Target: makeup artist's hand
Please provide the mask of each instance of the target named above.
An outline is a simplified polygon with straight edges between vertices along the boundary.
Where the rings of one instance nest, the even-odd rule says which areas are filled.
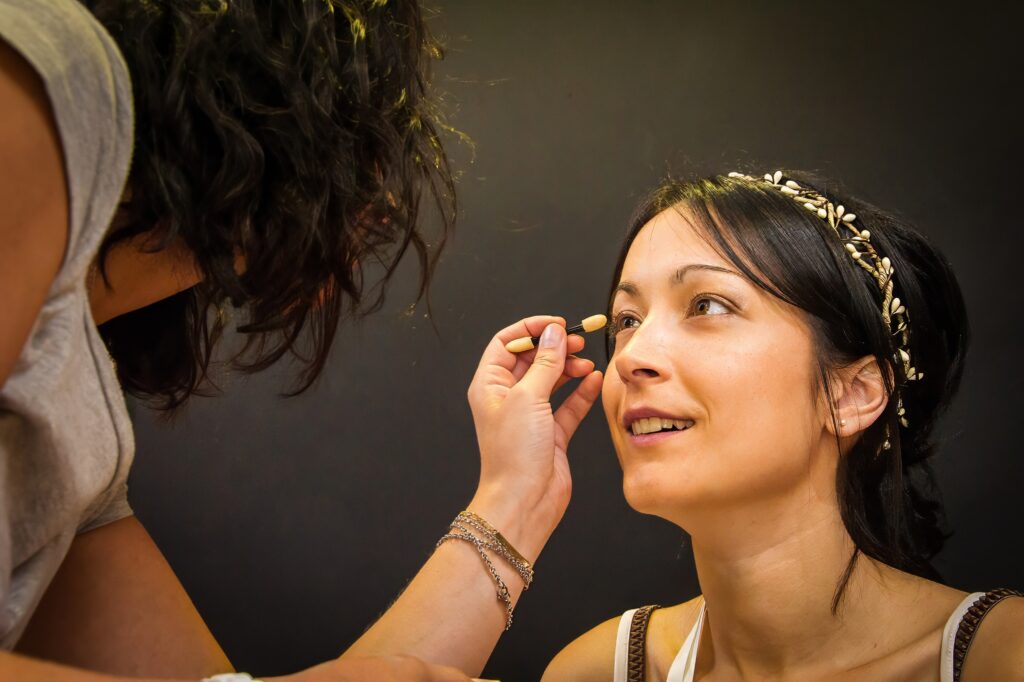
[[[538,315],[525,319],[499,332],[487,346],[468,392],[481,454],[481,476],[477,493],[469,507],[495,525],[530,561],[534,560],[563,515],[571,494],[571,477],[566,453],[570,439],[600,393],[602,378],[592,361],[571,356],[584,348],[582,336],[566,337],[564,318]],[[516,338],[541,335],[538,349],[518,354],[507,351],[505,345]],[[551,396],[561,385],[573,378],[584,378],[556,411],[551,404]]]

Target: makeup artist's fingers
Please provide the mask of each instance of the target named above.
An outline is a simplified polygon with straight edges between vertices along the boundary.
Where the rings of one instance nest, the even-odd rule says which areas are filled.
[[[579,385],[565,400],[554,414],[554,418],[556,423],[564,433],[565,441],[563,448],[567,446],[577,428],[589,411],[600,394],[603,381],[603,374],[599,371],[594,371],[583,379]]]
[[[516,367],[517,355],[506,350],[505,345],[513,340],[527,336],[539,336],[548,324],[557,323],[564,327],[566,323],[564,317],[542,315],[523,319],[499,331],[491,340],[485,349],[477,369],[482,369],[490,365],[497,365],[511,372]]]
[[[537,352],[537,348],[532,350],[517,354],[515,367],[510,371],[517,382],[524,376],[529,368],[532,364]],[[567,352],[571,355],[580,352],[585,346],[585,339],[581,336],[573,334],[567,337]]]
[[[564,327],[566,326],[566,322],[565,318],[560,316],[538,315],[525,318],[509,326],[498,332],[497,337],[504,344],[521,337],[528,336],[539,336],[550,323],[557,323]]]
[[[595,368],[595,364],[592,360],[585,358],[581,358],[570,355],[566,360],[565,366],[563,370],[564,375],[574,378],[580,378],[592,372]]]
[[[556,392],[566,383],[574,379],[582,378],[593,372],[595,366],[593,362],[587,359],[570,356],[567,360],[562,376],[557,380],[552,390],[552,393]]]
[[[543,331],[533,363],[521,380],[515,385],[514,390],[519,391],[525,391],[534,398],[547,402],[558,379],[562,376],[566,363],[567,337],[563,326],[556,324],[550,324]]]

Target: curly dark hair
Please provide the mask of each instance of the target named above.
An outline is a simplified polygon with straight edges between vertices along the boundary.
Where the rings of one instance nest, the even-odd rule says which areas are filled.
[[[841,518],[856,547],[836,588],[831,609],[836,612],[860,553],[909,573],[937,581],[943,580],[931,562],[947,540],[943,507],[930,462],[938,449],[933,430],[960,386],[971,333],[962,292],[948,261],[921,233],[902,220],[842,191],[835,183],[803,173],[784,173],[804,187],[812,187],[858,215],[858,224],[869,229],[874,246],[895,267],[897,294],[909,310],[910,348],[916,366],[928,375],[928,381],[907,381],[902,364],[893,361],[899,344],[881,315],[882,294],[876,281],[854,264],[831,226],[779,191],[762,184],[721,176],[685,181],[669,179],[648,196],[635,212],[620,252],[612,283],[614,293],[630,246],[642,228],[656,215],[670,208],[683,208],[708,242],[757,286],[804,312],[814,335],[821,392],[830,396],[830,371],[871,355],[884,371],[889,400],[885,411],[840,459],[836,474],[836,490]],[[909,420],[907,428],[900,425],[896,396],[901,396]],[[614,337],[608,336],[606,348],[609,357],[614,353]]]
[[[255,373],[292,352],[302,366],[292,395],[307,389],[322,371],[339,322],[380,309],[390,277],[411,246],[421,266],[417,301],[425,295],[441,250],[453,227],[456,210],[453,177],[437,131],[447,129],[428,90],[430,62],[443,56],[415,0],[86,0],[85,4],[118,43],[128,65],[134,86],[135,151],[124,204],[100,251],[100,272],[112,247],[142,234],[153,251],[182,243],[191,251],[203,281],[191,289],[103,324],[101,330],[126,391],[168,411],[212,387],[208,372],[213,351],[225,327],[225,305],[244,309],[245,346],[230,356],[232,366]],[[441,233],[430,239],[417,224],[424,189],[438,209]]]

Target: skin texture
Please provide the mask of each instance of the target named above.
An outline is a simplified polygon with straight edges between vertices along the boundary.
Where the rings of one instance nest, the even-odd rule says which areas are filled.
[[[231,665],[198,614],[167,562],[137,519],[130,517],[82,535],[76,540],[44,597],[18,647],[22,653],[67,664],[131,676],[159,675],[161,671],[172,670],[183,676],[201,677],[211,670],[231,670]]]
[[[193,680],[233,669],[174,574],[139,522],[128,518],[78,536],[33,618],[18,653],[0,651],[0,679],[27,682],[102,682],[163,679]],[[565,335],[563,318],[539,316],[519,321],[495,335],[484,353],[468,394],[480,443],[481,477],[469,508],[483,516],[529,559],[535,560],[564,512],[572,490],[566,450],[573,433],[600,393],[601,377],[591,361],[571,356],[583,348],[583,338]],[[9,303],[0,309],[0,381],[7,381],[61,262],[67,229],[67,203],[62,154],[43,90],[28,64],[0,43],[0,95],[5,106],[0,126],[3,181],[0,185],[0,279]],[[481,670],[504,628],[505,614],[476,552],[465,543],[446,543],[429,559],[392,608],[341,657],[275,680],[282,682],[418,681],[423,682],[466,682]],[[174,247],[151,255],[140,242],[119,248],[110,264],[111,286],[91,280],[98,320],[150,304],[193,284],[196,276],[188,253]],[[518,356],[503,349],[512,338],[538,335],[547,330],[551,345]],[[571,378],[582,381],[557,410],[550,404],[551,394]],[[523,589],[516,573],[507,567],[502,572],[515,601]]]
[[[941,636],[946,619],[966,593],[924,580],[861,556],[837,616],[831,614],[833,594],[854,546],[839,517],[834,475],[840,454],[826,400],[816,390],[816,362],[810,331],[799,312],[751,284],[695,230],[682,209],[660,213],[641,230],[627,256],[612,310],[617,345],[603,385],[603,406],[623,474],[623,491],[632,508],[670,520],[690,533],[700,584],[710,612],[700,644],[696,680],[937,679]],[[868,357],[835,371],[834,402],[842,451],[881,414],[887,400],[876,363]],[[612,673],[617,617],[581,636],[552,660],[544,680],[607,680]],[[979,638],[963,680],[1021,679],[976,672],[969,665],[992,665],[1002,673],[1020,669],[1021,650],[1021,600],[1000,605],[1005,614],[984,624],[990,641],[1001,636],[1004,646],[988,646]],[[697,616],[700,599],[655,612],[648,635],[648,680],[663,679]],[[625,411],[640,406],[654,407],[676,418],[694,419],[694,426],[649,445],[639,445],[622,423]]]
[[[202,279],[187,248],[182,245],[174,245],[154,253],[148,244],[157,238],[157,234],[143,234],[112,248],[105,262],[106,278],[101,275],[98,264],[94,264],[87,281],[92,312],[95,323],[99,325],[114,318],[141,308],[190,288]]]

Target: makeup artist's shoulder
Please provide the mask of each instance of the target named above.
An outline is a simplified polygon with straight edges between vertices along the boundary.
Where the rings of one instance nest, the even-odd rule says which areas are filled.
[[[0,117],[0,207],[0,288],[3,304],[0,308],[0,388],[4,385],[16,362],[44,304],[53,281],[60,269],[67,240],[68,208],[61,142],[44,84],[32,66],[18,51],[0,39],[0,100],[3,104],[3,113]]]
[[[985,682],[993,680],[1024,682],[1024,598],[1013,597],[1004,600],[991,609],[982,622],[978,629],[965,662],[961,678],[962,682]]]
[[[542,678],[542,682],[581,682],[594,681],[607,682],[614,673],[615,648],[621,614],[602,623],[588,631],[562,649],[549,664]],[[688,602],[656,610],[652,615],[647,635],[648,663],[654,669],[659,668],[658,662],[667,656],[670,661],[699,614],[700,597]]]

